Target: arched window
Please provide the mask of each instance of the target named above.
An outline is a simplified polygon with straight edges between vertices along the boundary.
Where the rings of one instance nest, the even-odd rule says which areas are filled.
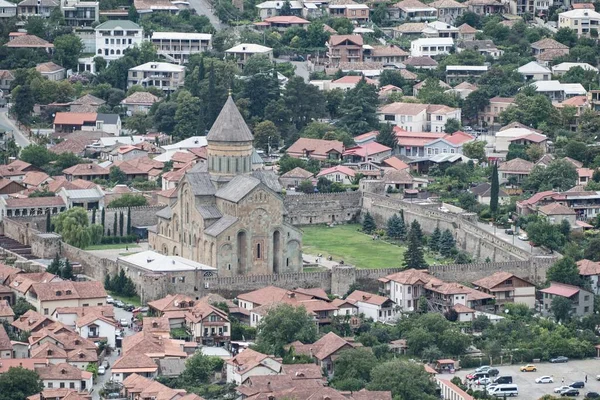
[[[118,48],[116,51],[117,56],[118,55],[120,55],[120,51]]]
[[[98,54],[102,54],[102,49],[98,49]]]
[[[114,55],[114,49],[111,49],[110,52],[111,55]]]

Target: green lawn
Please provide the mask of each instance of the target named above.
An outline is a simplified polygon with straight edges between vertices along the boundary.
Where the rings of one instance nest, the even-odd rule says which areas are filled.
[[[124,243],[120,243],[118,244],[112,244],[96,245],[92,245],[85,248],[85,250],[101,250],[120,249],[124,249],[128,248],[130,249],[134,249],[138,248],[137,244],[133,243],[126,244]]]
[[[332,256],[334,260],[344,260],[346,264],[350,264],[362,269],[396,267],[401,267],[403,263],[403,257],[406,247],[388,243],[382,240],[372,240],[371,236],[359,232],[360,225],[356,224],[338,225],[331,228],[325,225],[310,226],[302,227],[303,233],[303,253],[314,255],[321,254],[325,257]],[[430,264],[439,264],[444,262],[426,253],[426,261]]]

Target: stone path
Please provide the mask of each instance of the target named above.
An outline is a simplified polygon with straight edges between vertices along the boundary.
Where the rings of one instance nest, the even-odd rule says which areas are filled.
[[[320,259],[319,259],[318,255],[306,254],[303,253],[303,260],[305,264],[318,264],[319,266],[327,268],[327,269],[331,269],[335,266],[339,265],[339,260],[334,259],[331,261],[327,260],[326,257],[320,257]],[[318,258],[320,262],[315,262],[317,261]]]
[[[87,250],[91,253],[99,257],[110,259],[116,261],[120,254],[125,253],[135,253],[143,251],[148,250],[148,242],[142,242],[138,245],[134,244],[129,245],[127,249],[123,248],[117,249],[93,250]]]

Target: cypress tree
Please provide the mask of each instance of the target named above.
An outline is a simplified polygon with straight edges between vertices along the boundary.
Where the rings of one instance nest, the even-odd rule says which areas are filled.
[[[205,79],[205,71],[204,58],[203,55],[200,59],[199,67],[198,72],[198,80],[201,81]]]
[[[116,236],[117,236],[118,229],[117,218],[117,213],[115,210],[114,214],[113,229],[113,235]]]
[[[104,229],[105,227],[105,208],[102,208],[101,213],[101,225],[102,225]]]
[[[427,268],[427,263],[425,262],[423,250],[422,245],[422,241],[419,237],[419,231],[411,227],[411,228],[408,234],[408,246],[406,251],[404,254],[404,264],[406,268],[410,268],[421,269]]]
[[[401,213],[398,219],[398,229],[399,239],[403,241],[406,240],[407,232],[407,230],[405,222],[403,217],[403,213],[401,210]]]
[[[105,278],[104,279],[104,286],[105,290],[109,291],[112,290],[112,283],[111,279],[110,274],[106,274]]]
[[[73,268],[68,259],[65,259],[61,274],[61,277],[66,280],[74,280]]]
[[[52,228],[51,217],[50,212],[47,212],[46,215],[46,231],[47,233],[52,232]]]
[[[446,229],[442,234],[439,241],[439,250],[441,255],[445,257],[451,256],[453,251],[455,248],[455,241],[453,236],[449,229]]]
[[[92,222],[91,220],[92,225],[96,223],[96,209],[95,207],[92,211]]]
[[[439,242],[441,237],[441,233],[439,227],[436,227],[430,238],[429,243],[429,247],[432,251],[437,252],[439,251]]]
[[[499,188],[498,168],[496,163],[494,163],[493,167],[491,180],[490,197],[490,210],[493,216],[495,216],[498,210]]]
[[[119,236],[123,237],[124,227],[124,215],[122,211],[119,214]]]
[[[376,228],[376,225],[374,219],[371,214],[367,212],[363,219],[363,223],[362,226],[363,232],[369,234],[373,232]]]
[[[420,225],[417,220],[413,220],[413,221],[410,226],[410,231],[411,233],[414,231],[415,236],[418,238],[419,242],[423,243],[423,233]]]
[[[127,226],[126,233],[127,235],[131,235],[131,207],[128,207],[127,214]]]
[[[208,96],[208,105],[206,125],[210,129],[217,117],[220,109],[221,108],[219,103],[218,96],[216,92],[216,80],[214,67],[214,63],[211,63],[209,71]]]

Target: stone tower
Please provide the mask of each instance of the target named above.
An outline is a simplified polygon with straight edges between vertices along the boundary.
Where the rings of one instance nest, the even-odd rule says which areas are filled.
[[[236,106],[231,96],[229,96],[222,110],[210,130],[207,136],[207,154],[208,170],[214,182],[215,180],[218,186],[230,181],[236,175],[250,174],[252,170],[253,136]]]

